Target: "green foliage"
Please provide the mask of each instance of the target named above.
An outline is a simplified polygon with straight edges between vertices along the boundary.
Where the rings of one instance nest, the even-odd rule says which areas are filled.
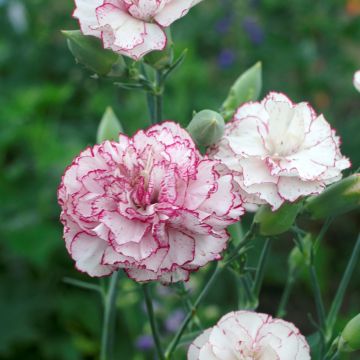
[[[236,81],[232,86],[228,95],[221,108],[223,113],[226,120],[229,120],[232,116],[237,108],[246,102],[258,100],[261,91],[262,85],[262,66],[261,62],[258,62],[242,74]]]

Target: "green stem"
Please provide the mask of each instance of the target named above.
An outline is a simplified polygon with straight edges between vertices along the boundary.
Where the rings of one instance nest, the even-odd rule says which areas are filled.
[[[338,359],[340,354],[339,350],[338,349],[330,359],[331,360],[337,360]]]
[[[101,349],[100,360],[111,360],[112,338],[114,333],[115,321],[115,315],[116,301],[118,286],[118,280],[120,275],[120,271],[116,271],[111,277],[108,291],[105,297],[104,306],[104,314],[102,336]]]
[[[252,287],[251,278],[247,277],[246,274],[240,277],[240,279],[241,287],[244,292],[245,298],[244,304],[240,304],[240,310],[244,310],[244,309],[248,310],[252,310],[257,307],[257,301],[254,296],[252,291]]]
[[[291,274],[289,274],[287,278],[286,283],[278,308],[276,317],[281,318],[285,316],[286,314],[286,309],[293,286],[295,282],[295,277]]]
[[[360,234],[359,234],[350,258],[336,294],[331,307],[326,321],[327,325],[327,338],[331,339],[332,334],[335,323],[342,304],[343,302],[344,296],[348,286],[355,267],[357,264],[360,252]]]
[[[181,338],[189,323],[195,314],[197,309],[199,305],[203,299],[207,294],[218,275],[224,270],[224,267],[219,266],[217,262],[216,267],[207,283],[203,289],[194,303],[192,310],[188,313],[186,317],[183,321],[178,331],[168,347],[165,354],[165,358],[166,360],[170,359],[178,344]]]
[[[154,313],[153,306],[150,293],[149,284],[145,284],[143,285],[142,285],[145,301],[146,306],[149,319],[153,337],[157,353],[160,360],[164,360],[164,355],[161,344],[160,339],[159,333]]]
[[[155,85],[154,96],[155,110],[154,119],[155,123],[160,123],[163,119],[163,91],[162,74],[160,70],[155,70]]]
[[[266,262],[268,256],[270,252],[271,244],[271,238],[270,240],[269,238],[265,240],[265,243],[261,253],[256,274],[255,279],[253,286],[252,291],[257,300],[258,299],[260,292],[261,286],[263,281]]]
[[[228,259],[221,264],[217,263],[215,269],[212,274],[210,278],[196,300],[193,304],[192,310],[188,313],[186,317],[183,321],[178,331],[168,347],[165,353],[165,359],[167,360],[171,359],[171,357],[177,346],[182,337],[182,336],[188,325],[196,313],[198,306],[208,293],[211,287],[219,275],[229,266],[232,261],[236,259],[241,249],[246,246],[248,242],[252,239],[254,229],[253,225],[244,237],[232,252]]]
[[[312,263],[310,269],[310,277],[313,289],[315,301],[317,312],[318,319],[320,327],[323,331],[325,328],[325,310],[322,297],[319,283],[315,267]]]

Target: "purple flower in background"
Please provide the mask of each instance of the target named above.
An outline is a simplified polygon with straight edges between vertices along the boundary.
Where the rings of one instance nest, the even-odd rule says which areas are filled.
[[[154,348],[154,342],[152,336],[148,335],[140,335],[136,340],[135,345],[138,350],[143,351],[148,351]]]
[[[236,56],[235,55],[234,51],[230,49],[223,49],[219,55],[218,58],[218,63],[221,68],[227,68],[231,66],[235,61]]]
[[[173,332],[177,331],[185,317],[185,314],[183,310],[179,309],[178,309],[173,312],[170,315],[166,320],[165,323],[165,327],[168,332]]]
[[[255,44],[256,45],[260,45],[264,40],[264,32],[261,26],[258,21],[254,18],[250,17],[246,17],[243,21],[243,27],[249,38],[251,42]]]
[[[228,15],[218,21],[215,26],[217,32],[221,33],[219,34],[224,34],[228,32],[230,28],[232,21],[232,16],[230,15]]]

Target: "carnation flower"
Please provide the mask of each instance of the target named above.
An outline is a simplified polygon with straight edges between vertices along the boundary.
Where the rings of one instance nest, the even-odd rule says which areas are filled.
[[[261,102],[250,102],[240,107],[235,114],[234,119],[226,125],[225,133],[221,141],[209,150],[210,158],[219,159],[233,171],[236,179],[242,190],[242,196],[247,203],[254,204],[270,204],[273,210],[277,209],[286,201],[295,202],[299,197],[320,193],[327,185],[340,179],[342,170],[350,166],[349,160],[341,155],[339,147],[341,142],[325,119],[323,115],[317,116],[315,112],[310,105],[306,103],[294,104],[284,95],[277,93],[271,93]]]
[[[138,281],[160,280],[165,283],[187,280],[190,272],[195,270],[211,261],[220,259],[220,254],[225,248],[229,236],[225,229],[230,224],[236,222],[243,211],[237,185],[228,169],[217,160],[212,160],[200,154],[188,133],[175,123],[165,122],[137,132],[131,139],[120,133],[119,142],[106,141],[82,152],[67,169],[63,177],[58,193],[58,201],[62,208],[61,219],[64,226],[64,237],[67,249],[79,270],[87,273],[91,276],[105,276],[121,268],[125,270],[128,276]]]
[[[304,338],[293,324],[280,319],[275,319],[268,315],[249,311],[237,311],[228,314],[221,318],[219,322],[214,327],[207,330],[198,337],[191,345],[188,351],[188,360],[251,360],[306,360],[310,359],[310,353],[309,346]]]
[[[83,34],[95,36],[103,40],[104,47],[137,60],[149,52],[155,50],[162,50],[166,47],[167,39],[164,29],[176,20],[187,14],[190,8],[199,3],[202,0],[75,0],[76,6],[74,15],[79,21]]]
[[[356,89],[356,90],[360,92],[360,70],[359,70],[355,72],[353,79],[353,84]]]

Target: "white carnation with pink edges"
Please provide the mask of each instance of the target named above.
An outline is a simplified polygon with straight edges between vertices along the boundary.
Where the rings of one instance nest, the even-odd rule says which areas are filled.
[[[310,360],[310,351],[309,346],[304,338],[293,324],[280,319],[274,319],[270,315],[246,311],[239,311],[229,313],[221,318],[217,324],[200,335],[190,346],[188,352],[188,360],[277,360]]]
[[[359,70],[355,72],[353,79],[353,84],[356,90],[360,92],[360,70]]]
[[[246,103],[237,110],[232,121],[227,124],[223,138],[209,150],[209,157],[219,159],[233,171],[236,179],[242,190],[242,195],[246,202],[252,204],[270,204],[273,210],[277,209],[286,201],[293,202],[303,196],[321,193],[327,185],[339,180],[342,176],[341,171],[351,166],[349,160],[340,154],[340,139],[322,115],[318,116],[308,103],[293,104],[284,94],[272,92],[261,102],[254,102]]]
[[[153,50],[162,50],[166,47],[167,39],[164,29],[172,24],[173,22],[187,14],[190,9],[202,0],[75,0],[76,8],[73,15],[79,20],[81,31],[86,35],[91,35],[102,39],[104,47],[137,60]]]
[[[64,226],[64,237],[68,251],[76,263],[78,270],[85,272],[92,276],[105,276],[121,268],[125,270],[128,276],[138,281],[160,280],[165,283],[187,280],[191,272],[213,260],[219,260],[221,252],[225,249],[229,236],[225,228],[236,221],[243,212],[237,184],[228,169],[217,160],[213,160],[201,155],[187,132],[172,121],[153,126],[144,131],[140,130],[131,138],[120,133],[119,142],[106,141],[82,152],[67,169],[63,177],[58,193],[58,201],[62,208],[61,219]]]

